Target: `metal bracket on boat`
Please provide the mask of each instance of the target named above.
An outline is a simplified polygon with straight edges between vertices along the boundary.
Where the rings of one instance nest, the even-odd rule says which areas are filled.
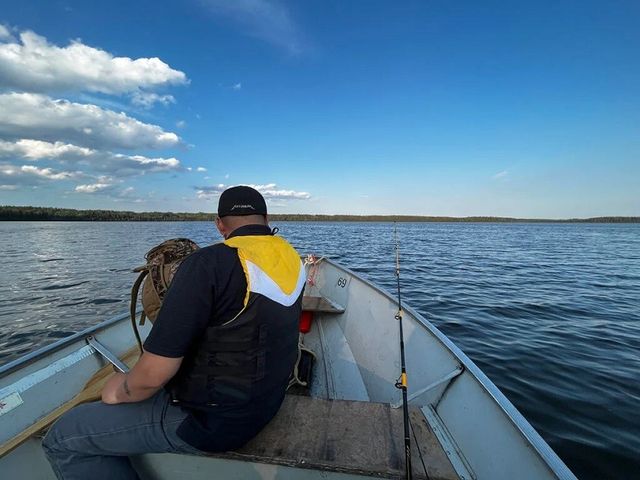
[[[408,396],[407,401],[409,402],[414,399],[435,388],[443,383],[447,382],[457,377],[464,371],[464,367],[462,365],[458,365],[456,369],[431,383],[425,387],[418,390],[412,393]],[[402,407],[402,402],[398,402],[390,406],[395,409]]]
[[[428,405],[421,408],[421,410],[427,420],[430,427],[436,436],[456,472],[461,480],[477,480],[477,476],[473,470],[444,423],[432,405]]]
[[[106,347],[102,344],[93,336],[89,336],[85,339],[89,344],[119,371],[123,373],[127,373],[129,371],[129,367],[125,364],[114,354]]]

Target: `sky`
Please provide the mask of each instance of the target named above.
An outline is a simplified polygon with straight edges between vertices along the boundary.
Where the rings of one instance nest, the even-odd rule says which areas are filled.
[[[486,215],[537,218],[561,218],[640,214],[640,1],[459,1],[209,0],[76,2],[60,0],[5,2],[0,12],[0,204],[145,211],[215,212],[220,192],[231,185],[252,185],[264,194],[272,213],[449,215],[458,216]]]

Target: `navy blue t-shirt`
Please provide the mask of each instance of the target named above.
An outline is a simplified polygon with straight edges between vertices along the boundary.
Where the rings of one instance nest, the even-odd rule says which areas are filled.
[[[184,260],[173,279],[156,321],[144,344],[145,350],[156,355],[173,358],[188,356],[208,326],[223,323],[237,315],[242,309],[247,287],[246,278],[235,249],[220,243],[197,250]],[[239,407],[211,407],[200,409],[187,409],[190,414],[178,429],[177,433],[184,441],[201,450],[213,452],[239,448],[261,430],[276,413],[284,397],[284,388],[258,404]],[[229,238],[242,235],[268,235],[272,232],[267,225],[248,225],[234,230]]]

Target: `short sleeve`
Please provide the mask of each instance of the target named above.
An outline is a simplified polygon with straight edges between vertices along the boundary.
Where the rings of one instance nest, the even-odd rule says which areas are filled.
[[[201,336],[208,325],[213,309],[215,289],[212,263],[202,250],[192,254],[183,261],[172,281],[163,303],[162,307],[149,335],[144,344],[145,350],[157,355],[174,358],[182,357],[187,354],[196,340]]]

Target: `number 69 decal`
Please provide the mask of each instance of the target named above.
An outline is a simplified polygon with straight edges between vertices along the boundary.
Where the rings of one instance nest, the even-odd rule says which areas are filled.
[[[345,287],[347,284],[347,279],[342,277],[340,277],[337,282],[337,286],[342,287],[340,288],[345,288]]]

